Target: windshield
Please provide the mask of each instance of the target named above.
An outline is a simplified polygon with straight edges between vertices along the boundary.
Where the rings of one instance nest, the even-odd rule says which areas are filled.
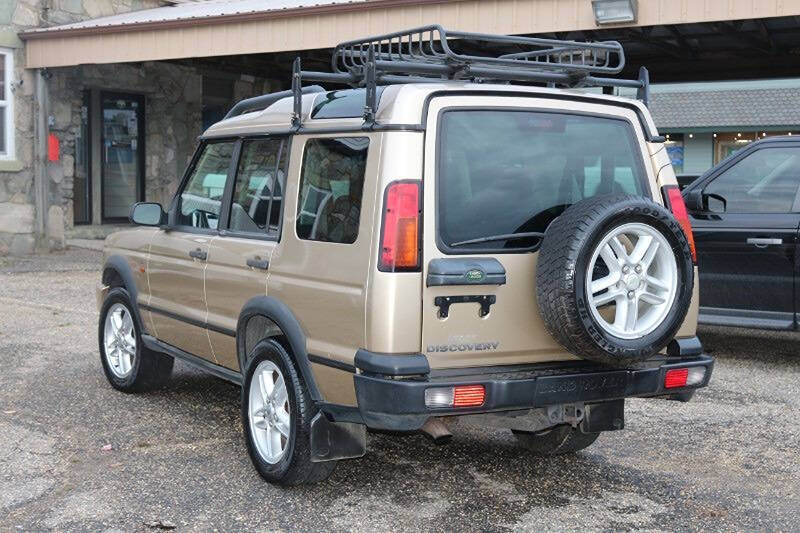
[[[601,194],[642,194],[647,183],[642,158],[629,122],[618,119],[584,115],[508,110],[465,110],[444,112],[441,119],[438,179],[438,227],[440,244],[447,252],[452,244],[486,237],[545,231],[550,222],[569,206],[582,199]],[[535,235],[459,245],[452,253],[473,253],[477,251],[517,251],[530,249],[541,241]]]

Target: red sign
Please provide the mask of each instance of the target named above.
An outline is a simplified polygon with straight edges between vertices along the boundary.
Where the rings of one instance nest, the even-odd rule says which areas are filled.
[[[60,153],[60,149],[59,140],[54,133],[50,133],[48,137],[48,161],[54,162],[59,160]]]

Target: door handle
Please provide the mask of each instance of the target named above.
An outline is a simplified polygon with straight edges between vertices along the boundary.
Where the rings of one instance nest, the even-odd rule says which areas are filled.
[[[782,238],[748,238],[746,242],[760,248],[764,248],[771,245],[782,245],[783,243]]]
[[[247,259],[246,263],[248,267],[254,268],[262,270],[268,270],[269,266],[269,260],[265,259],[261,259],[257,257],[253,258]]]
[[[207,252],[204,251],[199,248],[196,249],[189,252],[189,256],[193,258],[193,259],[197,259],[203,261],[207,260]]]

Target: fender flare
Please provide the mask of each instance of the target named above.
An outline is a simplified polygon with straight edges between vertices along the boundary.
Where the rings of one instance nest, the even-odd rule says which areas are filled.
[[[274,297],[266,296],[256,296],[247,301],[243,307],[238,318],[236,336],[237,353],[242,374],[245,373],[247,360],[245,331],[248,321],[254,316],[262,316],[274,322],[285,336],[291,349],[290,354],[294,360],[305,381],[313,401],[320,402],[322,398],[313,375],[306,347],[306,336],[300,323],[287,305]]]
[[[102,273],[102,283],[107,285],[109,281],[108,276],[112,272],[116,273],[123,281],[123,286],[128,293],[130,298],[134,313],[140,327],[143,323],[140,314],[138,299],[138,289],[129,263],[122,255],[111,255],[106,260],[103,266]]]

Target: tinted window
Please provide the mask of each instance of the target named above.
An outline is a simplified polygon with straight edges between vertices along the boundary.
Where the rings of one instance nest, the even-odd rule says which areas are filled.
[[[193,227],[217,229],[221,207],[221,201],[227,179],[234,143],[230,142],[209,143],[204,147],[180,196],[178,208],[178,224]]]
[[[283,184],[285,180],[285,170],[288,153],[286,142],[282,138],[244,141],[237,172],[230,218],[230,230],[259,233],[277,234],[280,220]]]
[[[641,155],[630,124],[621,120],[587,116],[523,111],[448,111],[442,115],[440,154],[438,175],[439,229],[441,241],[448,246],[465,241],[484,237],[525,232],[544,232],[551,221],[573,203],[594,195],[623,193],[642,194],[646,184]],[[535,238],[515,238],[478,244],[456,245],[459,250],[527,248],[537,243]]]
[[[296,228],[298,236],[303,239],[352,244],[357,239],[369,138],[363,137],[339,138],[310,139],[306,144],[303,160],[298,203]]]
[[[716,195],[725,199],[724,211],[735,213],[785,213],[791,211],[800,183],[800,148],[762,148],[749,155],[718,176],[704,189],[704,193]],[[722,211],[723,207],[717,199],[710,199],[709,206],[712,210]]]

